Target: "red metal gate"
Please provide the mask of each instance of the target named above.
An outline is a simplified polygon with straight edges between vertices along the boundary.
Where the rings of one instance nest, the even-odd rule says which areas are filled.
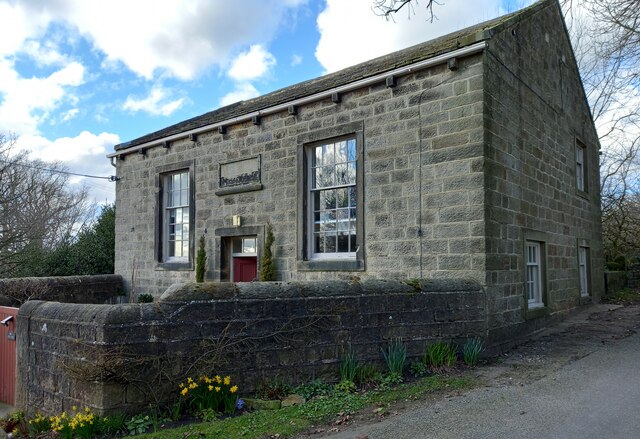
[[[0,401],[11,405],[15,405],[16,364],[16,320],[18,312],[18,308],[4,307],[0,306]]]

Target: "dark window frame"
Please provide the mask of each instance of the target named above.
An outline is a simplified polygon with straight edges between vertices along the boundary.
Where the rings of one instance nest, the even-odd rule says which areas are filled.
[[[364,128],[362,122],[353,122],[302,134],[297,137],[298,153],[297,161],[298,169],[297,244],[297,269],[301,271],[365,271],[364,210]],[[329,143],[345,139],[352,138],[356,140],[356,248],[355,257],[342,257],[315,259],[311,259],[311,247],[309,201],[309,152],[316,146],[325,142]]]
[[[588,174],[589,169],[588,162],[588,149],[585,143],[576,136],[574,143],[574,156],[575,178],[576,193],[584,198],[588,197],[590,185]],[[582,155],[581,171],[579,170],[578,163],[578,153],[581,149]],[[582,174],[582,188],[580,188],[578,183],[580,174]]]
[[[193,270],[195,257],[195,161],[190,160],[167,165],[159,166],[155,168],[155,184],[156,192],[154,240],[154,258],[156,262],[156,270],[164,271],[165,270],[170,271]],[[189,174],[189,249],[188,260],[184,261],[166,261],[165,206],[165,192],[166,178],[170,175],[187,170]]]

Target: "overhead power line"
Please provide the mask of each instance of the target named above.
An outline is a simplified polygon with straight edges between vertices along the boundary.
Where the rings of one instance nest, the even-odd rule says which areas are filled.
[[[111,175],[112,176],[99,176],[87,174],[76,173],[68,171],[54,169],[28,164],[17,162],[13,162],[4,160],[0,160],[0,162],[10,165],[15,165],[37,170],[48,172],[81,177],[97,179],[104,179],[109,181],[114,182],[121,178]]]

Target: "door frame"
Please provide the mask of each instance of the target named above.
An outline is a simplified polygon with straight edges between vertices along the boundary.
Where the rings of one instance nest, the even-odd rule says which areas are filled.
[[[265,225],[258,226],[243,226],[219,228],[215,230],[215,242],[213,247],[214,257],[217,262],[214,271],[214,280],[221,282],[229,282],[233,279],[230,266],[225,271],[225,263],[232,266],[231,253],[231,249],[228,245],[230,238],[248,236],[255,236],[257,240],[256,246],[257,268],[258,274],[262,266],[260,266],[265,236]]]

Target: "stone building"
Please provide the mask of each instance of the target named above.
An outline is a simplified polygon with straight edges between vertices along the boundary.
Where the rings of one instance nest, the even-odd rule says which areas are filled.
[[[598,298],[603,288],[598,172],[599,143],[557,0],[545,0],[519,11],[340,71],[209,112],[115,147],[111,157],[117,169],[116,270],[137,293],[161,294],[172,283],[193,280],[197,240],[204,235],[208,254],[207,279],[211,281],[251,281],[257,277],[267,222],[273,226],[275,261],[278,281],[440,278],[477,280],[486,291],[488,331],[498,337],[516,327],[537,327],[549,316]]]

